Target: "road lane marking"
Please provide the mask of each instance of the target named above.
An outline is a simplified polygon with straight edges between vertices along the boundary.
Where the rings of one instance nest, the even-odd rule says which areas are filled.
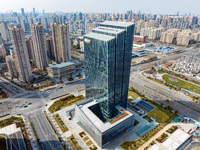
[[[44,136],[49,144],[53,150],[54,150],[54,149],[51,144],[47,138],[45,134],[39,121],[36,115],[35,116],[37,121],[42,131]]]

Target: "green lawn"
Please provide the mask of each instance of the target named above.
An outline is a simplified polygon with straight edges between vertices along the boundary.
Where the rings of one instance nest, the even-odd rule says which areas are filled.
[[[169,121],[170,122],[174,119],[176,115],[173,113],[165,109],[161,106],[156,103],[154,103],[151,101],[145,101],[147,102],[154,106],[155,107],[156,107],[154,110],[147,114],[147,118],[148,117],[150,118],[151,117],[155,118],[158,123],[164,123]]]
[[[6,143],[6,139],[4,137],[0,136],[0,150],[7,150]]]
[[[139,98],[139,95],[136,93],[132,91],[129,91],[128,93],[128,97],[131,96],[133,98],[131,99],[135,99]]]
[[[152,117],[156,119],[156,121],[160,123],[160,122],[164,122],[169,119],[169,117],[166,113],[162,111],[157,108],[155,109],[148,114],[147,117],[150,117],[148,118]]]
[[[163,80],[167,82],[165,83],[171,84],[177,86],[181,88],[183,88],[190,91],[200,94],[200,87],[196,85],[183,80],[181,80],[177,78],[171,76],[167,74],[166,74],[162,76]],[[168,78],[172,78],[177,80],[178,81],[173,81]]]

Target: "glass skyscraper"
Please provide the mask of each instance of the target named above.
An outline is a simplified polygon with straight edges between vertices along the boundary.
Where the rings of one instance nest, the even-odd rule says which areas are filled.
[[[96,28],[92,30],[92,32],[84,36],[85,65],[85,71],[86,79],[85,77],[86,93],[86,99],[92,98],[99,103],[91,108],[91,109],[102,121],[106,121],[114,117],[119,112],[116,112],[115,107],[119,105],[126,108],[127,104],[127,100],[129,84],[130,69],[133,39],[134,27],[134,23],[118,22],[114,22],[106,21]]]

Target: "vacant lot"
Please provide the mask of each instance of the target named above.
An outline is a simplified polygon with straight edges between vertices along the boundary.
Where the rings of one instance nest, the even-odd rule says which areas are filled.
[[[200,94],[200,87],[196,85],[180,79],[173,77],[167,74],[166,74],[162,76],[163,79],[166,83],[174,85],[178,87],[183,88],[190,91]]]

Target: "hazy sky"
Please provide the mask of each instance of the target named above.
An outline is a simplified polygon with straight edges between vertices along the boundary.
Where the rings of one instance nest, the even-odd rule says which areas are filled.
[[[117,12],[122,13],[127,11],[128,10],[133,10],[133,12],[138,12],[140,9],[142,13],[150,13],[155,14],[153,13],[162,14],[176,14],[179,10],[180,14],[183,14],[191,12],[191,14],[196,14],[196,15],[200,14],[200,0],[0,0],[0,12],[5,12],[11,10],[16,12],[20,12],[22,7],[26,10],[24,12],[31,11],[33,7],[35,7],[36,11],[41,12],[44,8],[45,12],[53,12],[57,11],[68,12],[102,12],[115,13]]]

